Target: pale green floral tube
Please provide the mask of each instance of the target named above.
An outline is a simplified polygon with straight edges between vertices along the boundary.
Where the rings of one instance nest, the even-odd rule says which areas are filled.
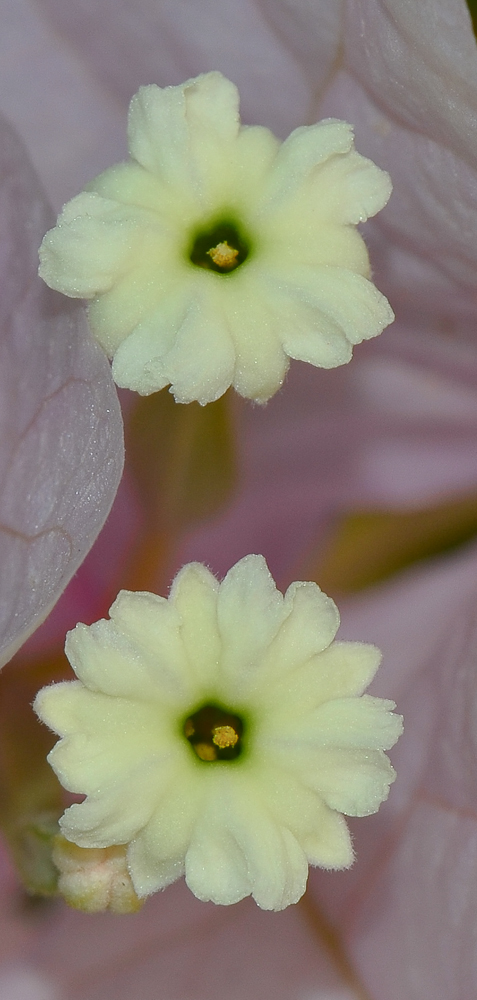
[[[65,838],[84,849],[127,845],[127,868],[136,894],[141,899],[185,875],[188,886],[198,898],[229,905],[251,894],[262,909],[279,910],[299,900],[305,890],[309,864],[337,870],[351,866],[354,853],[344,815],[364,816],[377,811],[396,775],[384,751],[392,747],[402,731],[402,718],[391,713],[395,703],[363,694],[381,662],[379,650],[368,644],[334,641],[340,619],[335,604],[313,583],[293,583],[283,596],[277,589],[262,556],[249,555],[238,562],[220,584],[204,565],[191,562],[178,573],[168,599],[145,593],[121,592],[110,610],[111,619],[76,627],[67,637],[66,652],[79,680],[46,686],[38,695],[34,706],[41,719],[62,737],[48,757],[64,788],[87,797],[67,809],[60,823]]]
[[[130,160],[105,171],[63,209],[55,228],[46,234],[40,252],[40,274],[50,286],[70,296],[90,299],[89,320],[93,333],[112,361],[116,384],[148,394],[169,385],[177,401],[207,403],[220,397],[231,384],[243,396],[265,403],[281,386],[291,358],[329,369],[350,361],[353,345],[377,335],[395,318],[387,301],[371,282],[368,253],[356,226],[385,206],[392,190],[389,175],[354,150],[352,126],[333,119],[296,129],[282,145],[267,128],[240,126],[238,89],[218,72],[208,73],[175,87],[143,86],[131,101],[128,125]]]

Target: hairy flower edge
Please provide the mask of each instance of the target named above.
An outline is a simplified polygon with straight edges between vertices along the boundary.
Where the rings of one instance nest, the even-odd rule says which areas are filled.
[[[40,274],[49,285],[67,295],[90,299],[89,320],[94,335],[113,362],[113,376],[118,385],[148,394],[169,385],[178,402],[198,401],[203,405],[220,397],[232,384],[238,393],[263,404],[282,386],[291,358],[329,369],[350,361],[353,346],[380,333],[395,318],[387,300],[372,284],[367,250],[356,226],[383,208],[392,190],[389,175],[354,150],[352,126],[332,119],[296,129],[281,145],[266,128],[240,126],[237,88],[216,71],[174,87],[143,86],[131,101],[129,116],[129,161],[107,170],[64,207],[55,228],[46,234],[40,250]]]
[[[121,592],[110,611],[111,618],[90,626],[80,625],[68,635],[66,651],[79,680],[45,687],[37,696],[34,709],[61,738],[48,757],[64,788],[87,797],[66,810],[61,822],[63,835],[78,846],[96,849],[127,844],[127,864],[135,893],[140,899],[184,876],[197,898],[227,905],[251,894],[263,909],[281,909],[298,900],[305,890],[309,864],[334,869],[350,867],[354,856],[344,815],[365,816],[378,810],[396,776],[384,751],[393,746],[402,731],[402,719],[392,713],[395,703],[363,694],[379,666],[380,652],[367,644],[335,641],[339,618],[335,604],[312,583],[293,583],[284,596],[278,591],[262,557],[249,555],[234,565],[221,584],[201,564],[189,564],[177,575],[167,600],[151,594]]]

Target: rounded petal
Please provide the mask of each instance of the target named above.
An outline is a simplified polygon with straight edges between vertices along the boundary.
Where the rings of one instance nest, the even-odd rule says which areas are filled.
[[[168,784],[173,778],[174,772],[173,763],[167,758],[154,757],[143,761],[136,767],[124,770],[116,784],[110,780],[105,787],[92,794],[82,803],[75,803],[66,810],[60,821],[60,828],[67,839],[83,847],[105,847],[115,844],[126,844],[147,824],[160,797],[163,786]]]
[[[175,192],[159,177],[134,161],[128,161],[116,165],[107,169],[88,184],[87,190],[96,192],[104,198],[118,202],[126,206],[132,206],[149,211],[159,217],[164,224],[177,226],[190,225],[191,216],[198,212],[193,198],[187,196],[189,190],[185,189],[175,196]]]
[[[327,319],[331,321],[329,332],[331,337],[335,324],[340,328],[350,343],[354,345],[378,335],[388,325],[393,321],[394,315],[387,300],[376,288],[373,284],[361,275],[340,267],[313,267],[303,265],[299,267],[290,266],[287,270],[281,269],[282,289],[291,299],[306,303],[318,311],[320,324],[326,324]],[[271,282],[277,281],[277,272],[271,273]]]
[[[375,675],[382,658],[379,649],[369,644],[335,641],[322,651],[314,655],[300,667],[297,663],[294,671],[283,669],[281,677],[279,672],[262,695],[266,699],[267,715],[262,724],[261,733],[278,735],[282,732],[291,735],[291,731],[298,740],[302,731],[302,719],[311,711],[325,703],[332,702],[336,699],[355,699],[363,693]],[[273,647],[271,647],[267,657],[270,678],[273,670]],[[277,662],[280,663],[279,641],[276,641]]]
[[[223,905],[231,905],[251,894],[251,882],[247,868],[247,862],[224,818],[225,805],[215,802],[215,808],[210,807],[195,828],[185,858],[185,871],[186,883],[197,898]]]
[[[283,302],[276,303],[282,307],[280,315],[281,339],[284,350],[290,358],[306,362],[318,367],[329,369],[348,363],[352,356],[352,345],[341,328],[329,317],[305,303],[285,297]]]
[[[283,610],[286,616],[263,658],[257,680],[256,690],[260,690],[264,699],[269,700],[269,686],[275,687],[282,677],[286,677],[286,683],[293,691],[294,679],[293,675],[299,667],[304,666],[314,656],[329,647],[335,636],[339,625],[339,612],[333,601],[325,595],[314,582],[294,582],[285,593]]]
[[[242,126],[238,134],[233,150],[233,167],[230,171],[229,191],[227,201],[232,206],[237,206],[246,223],[252,226],[255,212],[259,209],[264,190],[268,180],[270,170],[280,147],[279,141],[269,129],[259,126]]]
[[[131,333],[138,337],[138,351],[144,337],[150,336],[150,358],[161,356],[170,348],[187,308],[188,296],[187,274],[182,266],[172,263],[168,256],[168,248],[162,239],[157,239],[149,232],[149,238],[138,252],[128,274],[118,275],[113,287],[93,300],[88,306],[88,318],[93,333],[108,355],[116,360],[116,353]]]
[[[220,397],[231,384],[235,365],[235,352],[222,306],[222,300],[215,287],[215,279],[221,281],[225,279],[210,272],[205,277],[212,279],[204,288],[196,286],[194,297],[190,300],[185,317],[177,333],[173,346],[158,365],[161,375],[171,383],[171,389],[177,402],[186,403],[196,400],[203,405]]]
[[[65,652],[79,680],[92,692],[100,692],[105,695],[142,701],[158,700],[160,689],[153,676],[149,657],[138,658],[141,648],[110,621],[101,620],[89,626],[79,624],[67,634]]]
[[[278,335],[275,310],[269,306],[257,275],[254,279],[252,271],[243,273],[243,280],[234,280],[235,275],[224,290],[223,307],[227,320],[227,324],[235,350],[235,364],[233,378],[234,388],[243,396],[259,402],[266,402],[281,386],[289,366],[289,361]]]
[[[352,863],[353,855],[349,833],[345,821],[332,810],[312,786],[292,764],[293,758],[288,759],[286,753],[274,754],[266,760],[262,759],[260,769],[260,779],[262,801],[281,828],[289,830],[306,854],[310,863],[337,869],[347,867]]]
[[[184,311],[181,303],[173,303],[169,300],[152,316],[135,328],[120,345],[113,357],[112,370],[114,380],[118,386],[136,391],[143,396],[160,390],[169,384],[169,378],[163,374],[162,356],[169,350],[174,337],[175,326],[180,324]]]
[[[177,574],[172,586],[169,599],[181,621],[181,638],[187,655],[189,668],[195,680],[195,687],[191,687],[191,696],[196,698],[198,692],[214,691],[219,681],[221,648],[217,622],[217,599],[219,583],[206,567],[198,563],[190,563]]]
[[[390,749],[396,742],[402,732],[402,717],[391,713],[395,706],[394,702],[366,695],[359,698],[344,698],[332,700],[320,705],[316,711],[301,720],[300,739],[305,742],[309,741],[314,747],[331,747],[365,749]]]
[[[132,100],[130,105],[128,131],[130,154],[143,166],[172,186],[193,190],[198,200],[207,207],[210,199],[209,188],[217,185],[227,163],[226,154],[228,144],[237,137],[239,126],[239,100],[237,88],[218,72],[211,72],[190,80],[180,86],[161,89],[154,85],[142,87]]]
[[[310,165],[308,173],[304,174],[301,184],[289,190],[278,207],[272,206],[278,218],[298,216],[304,220],[308,217],[319,227],[337,226],[354,226],[377,214],[387,203],[393,189],[389,174],[352,149],[331,156],[325,161]],[[265,222],[275,226],[270,205]]]
[[[270,272],[270,264],[275,263],[281,276],[285,266],[290,266],[292,274],[298,265],[339,267],[356,272],[367,278],[371,277],[368,252],[362,236],[354,227],[339,225],[334,220],[322,222],[314,204],[304,197],[300,199],[294,199],[291,204],[276,212],[265,222],[261,230],[268,268],[268,276]],[[277,293],[280,294],[280,283],[277,279]]]
[[[106,291],[112,287],[114,283],[130,266],[132,257],[140,239],[139,226],[141,220],[137,209],[119,205],[96,194],[83,192],[67,204],[58,219],[56,227],[46,234],[40,248],[40,275],[49,286],[72,297],[89,298]]]
[[[200,766],[193,766],[189,769],[185,765],[162,792],[156,808],[149,821],[130,844],[128,851],[128,859],[131,876],[137,894],[142,897],[154,892],[180,877],[185,871],[185,856],[190,843],[192,831],[203,806],[204,792],[204,775]]]
[[[78,682],[65,682],[42,689],[36,699],[34,708],[42,720],[63,737],[54,747],[48,758],[63,785],[71,791],[83,794],[98,794],[108,782],[117,783],[149,759],[170,759],[182,750],[182,742],[176,733],[175,717],[168,718],[161,707],[90,692]]]
[[[325,869],[338,870],[349,868],[353,864],[354,856],[350,833],[344,817],[336,811],[330,809],[323,803],[320,818],[320,822],[315,831],[304,839],[303,846],[306,852],[309,864],[321,867]]]
[[[285,616],[283,596],[277,589],[263,556],[250,555],[243,558],[231,568],[220,586],[217,608],[218,627],[222,643],[221,665],[234,696],[243,696],[252,683],[264,653],[280,627]]]
[[[181,620],[176,608],[168,600],[149,593],[135,593],[121,591],[110,610],[110,615],[118,633],[122,634],[130,644],[130,674],[138,679],[138,688],[144,691],[144,697],[170,701],[182,704],[190,700],[189,685],[192,677],[181,632]],[[139,692],[132,687],[131,694],[139,698]],[[113,693],[110,686],[108,693]]]
[[[346,122],[328,119],[311,126],[303,126],[295,129],[283,143],[278,151],[263,200],[263,207],[269,210],[284,199],[289,198],[316,167],[337,154],[348,154],[353,145],[353,127]]]
[[[330,748],[313,751],[308,744],[306,748],[288,747],[282,751],[278,750],[280,760],[283,766],[292,769],[308,787],[313,789],[324,801],[328,807],[350,816],[365,816],[377,812],[381,803],[387,799],[389,792],[389,787],[396,777],[395,772],[386,755],[380,750],[346,750]]]
[[[334,223],[346,225],[356,225],[377,214],[388,202],[392,189],[392,183],[389,174],[367,158],[352,150],[345,156],[338,156],[321,165],[313,174],[312,185],[315,204],[319,203],[321,216],[328,219]]]
[[[118,347],[114,354],[112,368],[114,379],[117,385],[135,390],[145,395],[162,388],[169,383],[170,379],[162,374],[163,358],[172,347],[175,337],[183,322],[187,311],[187,292],[182,288],[159,297],[161,302],[135,326]],[[104,315],[104,301],[108,296],[104,296],[90,307],[90,311],[97,306],[94,317],[95,328],[97,328],[98,316],[102,319]],[[115,312],[120,303],[116,300],[113,304]],[[114,328],[119,332],[119,324]],[[114,293],[110,292],[111,300]],[[145,307],[143,302],[140,309]]]
[[[250,894],[262,909],[279,910],[298,900],[304,892],[307,878],[307,866],[305,854],[290,830],[280,826],[264,806],[261,786],[256,784],[251,775],[235,772],[232,776],[216,782],[217,786],[207,808],[193,832],[191,843],[186,856],[186,881],[193,892],[201,899],[228,905]]]

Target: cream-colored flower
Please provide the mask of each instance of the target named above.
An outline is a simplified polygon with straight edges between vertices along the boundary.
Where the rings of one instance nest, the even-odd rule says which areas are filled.
[[[206,403],[218,398],[232,384],[242,396],[264,402],[280,388],[292,357],[328,369],[350,361],[352,346],[377,335],[394,317],[388,302],[370,281],[369,254],[355,226],[380,211],[392,191],[388,174],[354,151],[352,126],[332,119],[296,129],[282,145],[267,128],[240,126],[238,89],[218,72],[211,72],[176,87],[143,86],[131,101],[129,116],[129,161],[107,170],[64,207],[56,227],[46,234],[40,252],[42,277],[52,287],[68,295],[90,299],[89,320],[94,334],[112,361],[116,384],[148,394],[170,384],[177,401]]]
[[[335,604],[312,583],[293,583],[284,596],[277,590],[263,557],[251,555],[236,563],[220,585],[202,564],[188,564],[176,577],[168,600],[146,593],[121,592],[111,609],[111,620],[102,620],[89,627],[81,624],[67,636],[66,651],[79,680],[52,685],[39,692],[34,706],[41,719],[62,737],[48,757],[64,787],[88,797],[67,809],[60,823],[65,838],[80,846],[95,849],[128,843],[127,862],[135,892],[142,898],[185,875],[188,885],[198,898],[230,905],[251,893],[261,908],[278,910],[300,899],[306,887],[308,864],[334,869],[349,867],[354,856],[344,815],[363,816],[377,811],[396,775],[383,751],[394,745],[402,729],[401,718],[391,713],[395,703],[362,694],[378,668],[380,651],[367,644],[333,641],[340,620]]]

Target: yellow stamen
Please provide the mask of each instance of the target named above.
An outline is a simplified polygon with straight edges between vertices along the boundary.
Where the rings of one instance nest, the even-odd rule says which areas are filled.
[[[222,749],[235,746],[239,738],[232,726],[224,725],[214,727],[213,731],[213,743]]]
[[[220,243],[215,247],[207,251],[208,254],[216,265],[225,269],[231,269],[236,263],[236,258],[240,252],[229,245],[226,241]]]
[[[217,758],[217,753],[216,748],[207,743],[203,742],[194,744],[194,750],[199,758],[205,761],[215,761]]]

